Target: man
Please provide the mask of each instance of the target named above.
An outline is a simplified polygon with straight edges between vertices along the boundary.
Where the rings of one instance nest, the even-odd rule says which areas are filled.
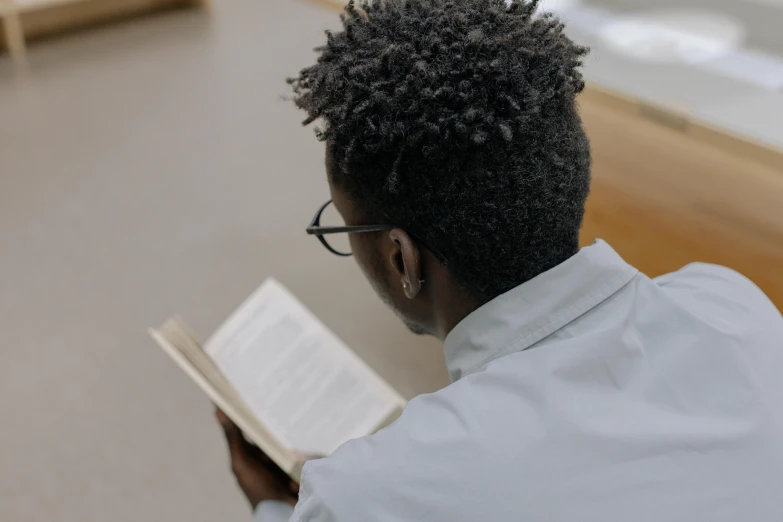
[[[441,338],[453,384],[438,392],[412,399],[398,422],[374,435],[345,443],[332,456],[305,464],[299,495],[223,415],[218,415],[227,433],[235,474],[261,521],[332,522],[398,521],[673,522],[781,522],[783,511],[783,318],[762,292],[743,276],[718,266],[692,265],[654,281],[637,272],[602,241],[579,251],[578,236],[590,179],[590,150],[574,101],[585,85],[578,69],[587,50],[569,41],[555,17],[534,15],[536,0],[388,0],[345,9],[342,32],[330,33],[317,62],[291,81],[297,105],[308,113],[307,123],[319,121],[333,203],[350,228],[350,243],[356,260],[380,297],[416,332]],[[334,252],[334,231],[316,225],[311,230]]]

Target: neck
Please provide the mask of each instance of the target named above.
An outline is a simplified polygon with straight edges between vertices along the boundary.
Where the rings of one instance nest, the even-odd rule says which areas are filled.
[[[458,302],[454,302],[448,310],[444,310],[437,319],[437,337],[442,341],[444,341],[453,328],[469,315],[481,306],[481,304],[475,303],[469,305]]]
[[[484,304],[485,302],[466,290],[453,283],[452,279],[445,268],[439,265],[441,268],[428,275],[429,283],[427,287],[431,293],[430,297],[432,301],[434,310],[433,315],[432,334],[443,341],[455,326],[474,311]]]

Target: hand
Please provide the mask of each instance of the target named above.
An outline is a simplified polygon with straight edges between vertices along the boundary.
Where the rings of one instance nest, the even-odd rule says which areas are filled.
[[[220,409],[216,409],[216,416],[224,431],[228,444],[232,469],[240,487],[254,510],[260,502],[267,500],[274,500],[283,501],[295,506],[298,499],[298,485],[289,478],[284,471],[280,468],[256,446],[248,442],[241,431]]]

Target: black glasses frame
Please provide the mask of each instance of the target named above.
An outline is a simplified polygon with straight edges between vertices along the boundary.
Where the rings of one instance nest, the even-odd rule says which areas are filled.
[[[325,235],[341,233],[363,233],[387,231],[397,227],[394,225],[367,225],[345,226],[320,226],[320,220],[323,212],[333,201],[329,200],[319,208],[310,224],[305,231],[310,235],[315,235],[325,248],[332,253],[338,256],[345,257],[349,257],[354,254],[340,252],[331,247],[323,236]],[[409,235],[418,241],[435,255],[442,264],[447,264],[446,258],[431,248],[418,236],[408,230]]]
[[[376,232],[390,230],[394,228],[392,225],[369,225],[347,226],[321,226],[320,223],[321,216],[324,211],[333,201],[329,200],[319,208],[315,216],[306,230],[308,235],[315,235],[327,250],[336,255],[343,257],[350,257],[353,253],[344,253],[336,250],[330,246],[323,236],[325,235],[341,233],[359,233]]]

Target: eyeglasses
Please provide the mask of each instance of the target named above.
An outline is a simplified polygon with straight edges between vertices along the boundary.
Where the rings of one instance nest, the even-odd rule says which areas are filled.
[[[337,223],[339,219],[331,199],[319,208],[310,224],[306,230],[307,234],[316,236],[326,249],[338,256],[346,257],[353,256],[348,239],[347,233],[363,233],[387,231],[397,227],[393,225],[370,225],[344,226],[321,225],[322,219],[331,222]],[[427,246],[421,238],[406,228],[408,234],[433,253],[441,263],[446,264],[446,258]],[[331,236],[328,240],[325,236]]]
[[[321,221],[328,209],[334,210],[333,206],[329,208],[333,202],[330,200],[320,207],[311,223],[306,230],[308,234],[316,236],[326,249],[336,255],[346,257],[351,256],[352,254],[348,240],[348,236],[335,236],[336,234],[359,233],[376,232],[390,230],[395,227],[391,225],[377,225],[339,226],[322,226]],[[333,237],[329,240],[324,236],[331,236]],[[337,212],[331,212],[331,218]],[[329,221],[337,221],[334,218]]]

